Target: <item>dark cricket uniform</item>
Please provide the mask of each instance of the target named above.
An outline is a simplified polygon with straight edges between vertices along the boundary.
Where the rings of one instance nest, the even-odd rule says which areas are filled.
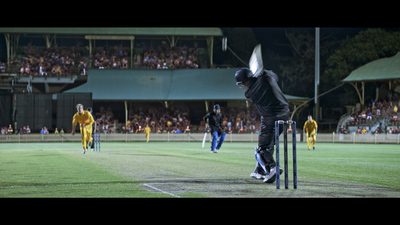
[[[96,130],[97,124],[96,126],[97,121],[96,123],[96,119],[95,115],[92,114],[92,116],[95,122],[92,124],[92,131],[93,129],[92,135],[93,141],[91,142],[91,146],[90,146],[93,151],[94,147],[94,137]]]
[[[217,116],[215,112],[211,112],[209,113],[203,117],[203,120],[206,124],[207,117],[209,120],[209,125],[211,134],[215,132],[215,131],[218,132],[218,135],[221,135],[221,131],[220,127],[222,127],[222,115],[220,112]]]
[[[266,162],[268,169],[275,167],[275,162],[273,157],[275,140],[274,138],[275,130],[275,121],[280,120],[288,120],[290,115],[289,105],[277,83],[278,78],[276,74],[271,71],[264,70],[262,75],[257,78],[253,78],[248,85],[248,89],[245,93],[245,97],[253,102],[261,116],[260,133],[258,142],[259,150],[258,148],[259,153],[266,156]],[[279,130],[280,135],[283,130],[283,125],[280,125]]]
[[[220,112],[218,115],[214,112],[209,113],[203,117],[203,121],[206,123],[208,117],[209,120],[208,125],[209,123],[210,132],[212,136],[211,147],[211,151],[218,150],[221,148],[222,144],[224,141],[226,133],[221,130],[222,126],[223,127],[222,123],[223,119],[222,120],[222,115]]]

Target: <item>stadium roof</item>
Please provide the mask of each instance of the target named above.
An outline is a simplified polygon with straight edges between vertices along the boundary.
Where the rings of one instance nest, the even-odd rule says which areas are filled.
[[[386,58],[382,58],[371,62],[364,65],[352,71],[349,76],[345,78],[342,82],[351,82],[372,81],[393,80],[400,79],[400,51],[395,56]]]
[[[234,80],[234,74],[240,68],[231,68],[227,69],[190,69],[168,70],[151,70],[147,69],[121,70],[102,70],[94,69],[89,71],[87,83],[64,92],[65,93],[80,93],[91,92],[94,100],[247,100],[244,96],[244,90],[237,87]],[[287,99],[295,104],[304,101],[308,101],[308,98],[285,95]]]
[[[35,34],[62,34],[85,35],[142,35],[151,36],[166,35],[189,36],[222,36],[223,34],[220,28],[210,27],[115,27],[67,27],[69,28],[63,27],[59,28],[55,27],[51,28],[47,27],[7,27],[5,28],[0,28],[0,33],[12,33]]]
[[[150,70],[146,69],[130,70],[102,70],[94,69],[89,71],[88,82],[78,87],[66,91],[66,93],[77,92],[93,92],[93,100],[201,100],[224,99],[228,100],[239,99],[245,99],[243,91],[234,85],[234,74],[237,69],[202,69],[162,70]]]

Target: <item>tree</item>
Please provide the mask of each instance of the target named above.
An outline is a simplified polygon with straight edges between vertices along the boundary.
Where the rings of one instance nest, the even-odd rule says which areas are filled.
[[[314,51],[315,53],[314,45],[315,41],[313,36],[311,32],[301,31],[286,31],[285,33],[291,47],[293,55],[289,57],[285,60],[281,66],[282,74],[283,88],[286,90],[285,93],[290,93],[295,95],[306,96],[312,96],[314,83]]]
[[[392,32],[377,28],[373,29],[369,29],[361,31],[353,37],[347,37],[335,51],[327,60],[327,67],[321,78],[321,82],[325,85],[336,86],[354,70],[363,65],[380,58],[389,57],[394,56],[400,49],[400,32]],[[359,101],[358,96],[354,88],[349,85],[345,85],[343,90],[339,93],[338,91],[335,99],[338,99],[337,103],[344,104],[353,105]],[[377,83],[367,83],[366,88],[366,94],[365,99],[370,99],[375,97],[375,90]]]
[[[282,57],[282,62],[280,67],[282,80],[281,82],[285,93],[300,96],[305,96],[310,97],[314,95],[315,67],[315,29],[296,29],[292,30],[286,30],[285,34],[289,42],[288,46],[292,51],[292,56]],[[325,66],[325,62],[334,45],[335,42],[330,39],[331,35],[329,34],[325,34],[320,37],[320,66],[322,71]]]
[[[327,60],[327,67],[321,79],[322,82],[329,83],[337,85],[355,69],[365,64],[380,58],[394,56],[400,49],[400,32],[390,32],[380,29],[368,29],[358,33],[358,34],[353,37],[347,37],[340,46]]]

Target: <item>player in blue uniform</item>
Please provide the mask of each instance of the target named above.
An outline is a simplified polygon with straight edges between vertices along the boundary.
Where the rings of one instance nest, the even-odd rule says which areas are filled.
[[[211,112],[204,116],[203,119],[206,125],[206,130],[209,126],[212,137],[211,148],[211,153],[218,153],[219,148],[220,149],[225,138],[226,132],[225,134],[225,129],[222,124],[223,118],[221,113],[220,112],[220,107],[217,103],[213,108],[213,112]],[[207,118],[209,122],[207,124]]]

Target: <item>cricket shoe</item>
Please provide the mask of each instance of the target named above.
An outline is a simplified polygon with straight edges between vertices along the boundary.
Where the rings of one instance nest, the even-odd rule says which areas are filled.
[[[271,169],[269,175],[265,178],[263,182],[266,183],[271,183],[275,182],[276,178],[276,165],[275,167]],[[283,169],[281,168],[279,168],[279,174],[282,174],[283,173]]]
[[[86,154],[87,153],[87,149],[84,149],[82,153],[82,154]]]
[[[258,173],[251,173],[250,176],[251,177],[255,179],[265,179],[265,176]]]

